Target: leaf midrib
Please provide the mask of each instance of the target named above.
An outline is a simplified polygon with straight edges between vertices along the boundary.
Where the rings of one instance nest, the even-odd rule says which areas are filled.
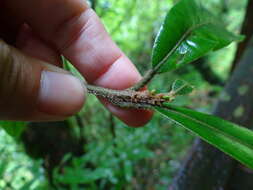
[[[174,53],[184,40],[187,39],[188,35],[189,37],[191,33],[195,30],[205,25],[211,24],[213,22],[208,21],[210,22],[206,22],[198,24],[189,28],[183,35],[177,43],[168,53],[155,67],[154,70],[157,71],[159,70],[164,63],[166,63],[166,62],[170,56]]]
[[[173,92],[176,94],[184,88],[188,86],[188,84],[184,83],[186,84],[184,84],[176,90]]]
[[[191,131],[205,140],[209,143],[215,146],[220,149],[227,154],[244,164],[250,168],[252,168],[253,170],[253,166],[251,161],[253,156],[253,151],[251,145],[246,144],[241,142],[242,141],[235,138],[233,136],[227,135],[223,132],[218,130],[219,129],[214,128],[208,124],[204,123],[204,127],[205,126],[210,127],[209,130],[212,130],[213,128],[213,133],[219,133],[213,135],[219,135],[217,134],[223,135],[219,137],[217,136],[219,138],[228,138],[226,139],[232,141],[235,139],[235,142],[240,146],[243,148],[244,146],[244,151],[242,152],[239,150],[237,150],[241,152],[240,154],[236,154],[232,151],[227,151],[227,149],[223,147],[220,146],[214,142],[207,138],[201,135],[200,135],[192,129],[190,129],[183,124],[177,120],[168,116],[167,116],[169,119],[181,126]],[[195,121],[196,122],[200,124],[201,124],[204,122],[195,119],[184,114],[171,109],[165,108],[167,110],[175,114],[180,115],[183,117],[185,117],[193,122]],[[242,154],[241,153],[245,153],[247,154],[247,158],[246,159],[242,158]],[[167,114],[162,112],[160,113],[163,113],[165,115]],[[236,145],[235,145],[236,147],[238,146]]]
[[[216,128],[211,125],[208,124],[196,119],[189,116],[183,113],[173,110],[166,108],[168,110],[172,112],[187,118],[202,125],[206,126],[222,134],[227,137],[232,139],[244,145],[253,150],[253,146],[249,144],[242,141],[243,140],[238,139],[235,137],[231,135],[227,134],[224,132]]]

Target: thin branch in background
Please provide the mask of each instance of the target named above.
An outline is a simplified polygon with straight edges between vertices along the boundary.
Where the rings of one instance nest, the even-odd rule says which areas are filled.
[[[115,125],[114,118],[113,114],[110,113],[109,115],[110,127],[110,131],[113,138],[115,141],[116,136]]]
[[[115,150],[117,149],[116,136],[117,138],[116,130],[116,126],[113,114],[109,113],[111,114],[109,114],[110,130],[113,140],[113,146],[115,149]],[[114,154],[116,158],[120,159],[121,156],[119,152],[118,151],[114,151]],[[124,170],[124,165],[122,161],[121,161],[118,163],[120,170]],[[125,187],[121,187],[121,190],[125,190],[126,189]],[[122,177],[123,178],[125,178],[124,174]]]
[[[222,5],[221,11],[223,14],[227,14],[229,10],[229,2],[228,1],[230,0],[222,0],[221,3],[222,4],[221,7]]]
[[[82,117],[78,114],[75,115],[75,117],[77,122],[78,128],[79,126],[80,135],[80,139],[79,143],[83,145],[86,143],[85,137],[84,133],[85,135],[84,127],[85,125]]]

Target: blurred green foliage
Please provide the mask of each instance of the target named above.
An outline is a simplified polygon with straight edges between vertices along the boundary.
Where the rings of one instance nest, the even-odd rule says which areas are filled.
[[[95,190],[99,189],[132,190],[150,189],[166,190],[174,174],[180,166],[181,161],[190,147],[194,137],[186,131],[171,124],[165,119],[157,115],[143,128],[134,129],[126,126],[116,118],[112,118],[108,111],[101,105],[95,97],[89,96],[85,106],[79,114],[83,119],[84,125],[84,130],[78,130],[78,124],[74,117],[69,119],[73,129],[74,133],[85,138],[87,142],[84,148],[86,153],[80,157],[74,157],[68,153],[62,161],[62,165],[69,163],[64,168],[64,172],[60,172],[61,167],[54,169],[54,184],[59,190],[63,188],[62,184],[68,184],[71,189],[84,189]],[[142,73],[150,67],[150,58],[154,39],[167,12],[176,0],[147,0],[143,1],[127,0],[96,0],[96,11],[102,20],[113,39],[135,64]],[[43,160],[33,160],[27,156],[19,138],[13,139],[4,131],[0,129],[0,189],[50,189],[41,164]],[[179,77],[194,86],[196,90],[189,96],[181,96],[176,99],[175,104],[192,108],[206,112],[210,112],[217,95],[223,87],[213,86],[204,80],[198,70],[191,65],[186,68],[173,73],[161,75],[161,77],[154,79],[150,85],[150,89],[157,89],[157,91],[168,91],[171,83]],[[239,32],[243,18],[246,0],[239,1],[235,0],[208,0],[203,2],[209,9],[223,19],[231,31]],[[210,65],[214,73],[224,79],[228,77],[230,64],[233,59],[236,46],[232,45],[207,57],[205,64]],[[12,130],[14,126],[18,128],[15,123],[0,122],[0,125],[6,128],[9,134],[15,135]],[[23,126],[16,134],[16,137],[22,132]]]
[[[33,160],[26,155],[20,141],[16,140],[10,136],[4,131],[0,129],[0,153],[1,151],[0,158],[0,189],[9,190],[16,190],[14,189],[23,190],[32,189],[40,190],[44,189],[48,187],[47,182],[45,178],[43,170],[41,166],[42,160]]]

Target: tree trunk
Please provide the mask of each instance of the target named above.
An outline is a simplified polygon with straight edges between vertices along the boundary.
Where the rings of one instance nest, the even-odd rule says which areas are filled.
[[[188,157],[177,175],[176,175],[172,184],[169,188],[169,190],[219,190],[224,189],[227,187],[233,187],[227,183],[232,181],[228,179],[234,180],[234,178],[238,177],[237,184],[235,184],[239,189],[233,186],[234,189],[243,190],[253,189],[248,187],[252,187],[253,180],[250,176],[251,181],[249,181],[246,188],[242,189],[243,185],[238,183],[242,177],[237,176],[244,172],[250,173],[253,171],[247,170],[239,170],[240,173],[233,169],[239,168],[238,163],[217,149],[198,139],[195,143]],[[225,90],[215,108],[214,114],[225,119],[250,128],[252,124],[253,102],[253,42],[251,42],[248,47],[242,59],[225,88]],[[232,171],[236,171],[234,175]]]
[[[248,0],[248,4],[247,7],[244,21],[242,27],[241,34],[245,35],[246,36],[245,40],[241,42],[238,46],[234,61],[233,61],[231,69],[231,71],[233,71],[241,58],[244,51],[251,38],[251,36],[253,33],[253,0]]]

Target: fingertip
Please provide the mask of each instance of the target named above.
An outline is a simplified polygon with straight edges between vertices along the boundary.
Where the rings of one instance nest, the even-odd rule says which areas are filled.
[[[42,72],[41,84],[39,92],[38,101],[38,110],[42,112],[50,115],[61,116],[69,116],[74,114],[79,111],[82,107],[84,103],[86,90],[84,86],[79,79],[71,75],[67,74],[53,72],[47,71]]]
[[[141,127],[148,123],[152,117],[153,115],[153,111],[149,110],[138,109],[128,108],[121,108],[114,105],[108,102],[107,100],[103,99],[102,98],[102,103],[106,106],[108,110],[112,113],[119,119],[129,126],[132,127]]]
[[[151,119],[153,115],[153,112],[150,110],[144,110],[130,109],[128,113],[126,119],[125,117],[121,117],[122,119],[128,126],[133,127],[142,127],[146,125]]]
[[[141,127],[148,123],[152,117],[153,113],[153,112],[149,110],[133,109],[123,109],[110,104],[107,107],[110,111],[126,124],[131,127]]]

